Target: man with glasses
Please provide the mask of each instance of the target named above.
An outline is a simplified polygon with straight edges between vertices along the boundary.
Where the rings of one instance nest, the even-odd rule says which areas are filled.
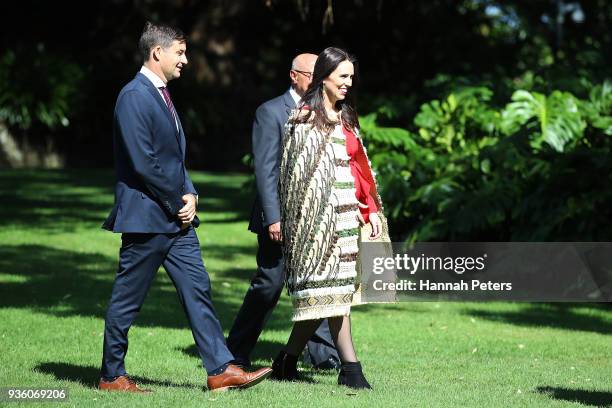
[[[250,355],[263,329],[265,323],[278,301],[284,285],[284,273],[281,243],[280,207],[277,188],[282,140],[285,125],[291,111],[295,109],[311,82],[317,55],[311,54],[301,54],[293,59],[290,72],[291,86],[284,94],[260,105],[256,112],[252,133],[252,140],[257,192],[248,229],[258,235],[257,270],[251,281],[242,305],[231,329],[227,341],[228,346],[235,358],[235,364],[247,368],[251,365]],[[326,319],[308,344],[307,361],[319,368],[334,368],[339,365],[339,358],[333,344]]]

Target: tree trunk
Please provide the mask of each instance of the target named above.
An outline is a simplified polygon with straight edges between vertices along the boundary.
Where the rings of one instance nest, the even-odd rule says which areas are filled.
[[[47,138],[43,146],[32,146],[24,136],[20,144],[17,139],[10,131],[4,122],[0,120],[0,168],[16,168],[31,167],[60,168],[64,166],[64,158],[56,151],[52,138]]]
[[[15,139],[10,133],[8,128],[4,122],[0,120],[0,166],[14,168],[19,167],[23,167],[24,160],[24,156]]]

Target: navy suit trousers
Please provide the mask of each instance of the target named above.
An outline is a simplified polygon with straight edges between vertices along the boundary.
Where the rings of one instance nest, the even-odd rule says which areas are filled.
[[[194,339],[204,366],[210,374],[234,359],[226,345],[221,326],[215,313],[211,299],[210,280],[202,260],[199,242],[193,226],[182,231],[165,234],[143,233],[123,233],[119,264],[106,317],[102,367],[102,376],[106,378],[126,375],[124,361],[128,347],[128,331],[137,316],[156,273],[162,264],[175,287],[191,328]]]

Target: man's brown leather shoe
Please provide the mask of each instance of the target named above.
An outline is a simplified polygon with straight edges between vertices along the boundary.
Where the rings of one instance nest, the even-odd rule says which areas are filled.
[[[207,382],[208,389],[211,391],[225,391],[231,389],[242,389],[250,387],[257,384],[269,376],[272,372],[272,368],[263,368],[251,373],[247,372],[232,364],[230,364],[224,372],[215,376],[209,376]]]
[[[124,375],[118,377],[113,381],[105,381],[104,379],[100,379],[99,386],[99,390],[112,391],[118,391],[140,393],[151,393],[152,391],[148,389],[144,389],[137,386],[129,377]]]

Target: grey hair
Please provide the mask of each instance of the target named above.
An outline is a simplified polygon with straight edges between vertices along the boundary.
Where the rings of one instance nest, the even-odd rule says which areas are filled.
[[[148,21],[145,24],[145,25],[138,44],[140,52],[143,58],[143,62],[149,61],[151,50],[158,45],[165,49],[170,47],[176,39],[178,42],[184,42],[185,38],[184,34],[180,29],[160,24],[154,24]]]

